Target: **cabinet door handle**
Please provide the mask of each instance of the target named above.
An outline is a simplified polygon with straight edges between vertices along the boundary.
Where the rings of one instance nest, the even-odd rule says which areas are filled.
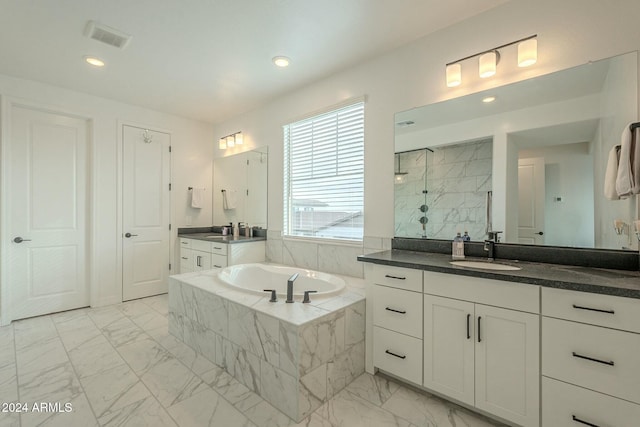
[[[201,256],[197,256],[196,265],[199,267],[201,267],[200,260],[201,260]]]
[[[399,280],[406,280],[406,277],[402,277],[390,275],[386,274],[385,277],[387,278]]]
[[[385,310],[401,314],[406,314],[406,311],[404,311],[393,309],[389,307],[386,307]]]
[[[579,353],[573,352],[572,351],[572,356],[578,358],[607,365],[612,366],[614,366],[614,361],[607,361],[594,358],[578,354]]]
[[[399,355],[395,353],[388,350],[385,350],[385,353],[401,359],[406,359],[406,355]]]
[[[592,427],[600,427],[599,425],[588,422],[583,420],[579,418],[574,415],[572,415],[572,420],[578,423]]]
[[[591,311],[610,314],[615,314],[615,311],[613,310],[598,309],[594,308],[586,307],[573,304],[573,308],[575,309]]]
[[[466,330],[467,332],[467,339],[469,339],[471,338],[470,329],[470,322],[471,314],[467,314]]]
[[[477,329],[478,340],[479,344],[481,341],[481,316],[478,316],[478,319],[477,324],[478,324]]]

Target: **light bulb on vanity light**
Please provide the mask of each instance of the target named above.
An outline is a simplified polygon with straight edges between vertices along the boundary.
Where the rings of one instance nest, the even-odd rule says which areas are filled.
[[[518,44],[518,67],[527,67],[532,65],[537,62],[537,38],[533,38],[523,41]]]
[[[226,138],[227,147],[234,147],[235,143],[235,137],[232,135],[228,136]]]
[[[239,132],[234,135],[235,140],[235,144],[238,145],[244,144],[243,143],[243,136],[241,132]]]
[[[226,137],[224,137],[219,139],[219,149],[226,149],[227,147]]]
[[[446,66],[446,79],[448,87],[455,87],[461,85],[461,64],[457,63],[453,63],[455,64],[450,64]]]
[[[499,59],[499,55],[496,51],[492,51],[481,55],[479,58],[479,76],[482,78],[487,78],[492,76],[496,74],[497,63]]]

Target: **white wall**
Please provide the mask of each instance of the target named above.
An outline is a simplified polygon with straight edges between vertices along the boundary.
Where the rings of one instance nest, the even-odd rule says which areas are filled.
[[[366,95],[365,122],[365,236],[393,237],[393,191],[394,113],[430,103],[552,72],[635,50],[640,49],[640,3],[636,0],[562,0],[538,0],[534,1],[512,1],[358,66],[349,69],[280,98],[261,108],[217,125],[214,132],[218,137],[241,129],[251,144],[269,146],[269,230],[282,230],[282,125],[303,114],[323,109],[352,97]],[[463,75],[465,83],[454,89],[445,87],[445,63],[533,34],[538,34],[539,63],[526,69],[500,67],[496,77],[482,81],[469,75]],[[279,245],[271,241],[271,254],[277,261]],[[307,248],[311,260],[320,246],[314,245]],[[366,240],[365,249],[374,249],[374,240]],[[494,152],[494,163],[505,153]]]
[[[6,108],[8,101],[18,100],[41,107],[89,118],[92,122],[92,153],[89,162],[89,169],[93,179],[90,197],[92,221],[92,227],[89,234],[92,248],[91,305],[103,305],[122,301],[120,260],[121,226],[119,219],[119,173],[118,146],[121,134],[120,125],[126,123],[170,132],[172,140],[172,226],[174,239],[178,228],[186,225],[187,217],[191,217],[192,226],[210,226],[212,221],[211,202],[210,197],[204,209],[193,209],[187,206],[190,202],[187,187],[192,186],[211,188],[213,132],[209,124],[165,114],[138,107],[31,81],[0,75],[0,92]],[[1,240],[6,241],[10,236],[2,235]],[[3,111],[3,119],[7,118],[7,111]],[[3,288],[9,284],[0,283]]]

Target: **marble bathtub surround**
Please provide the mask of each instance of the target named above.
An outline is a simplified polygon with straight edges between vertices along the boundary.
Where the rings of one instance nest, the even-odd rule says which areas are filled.
[[[391,238],[372,236],[365,236],[361,245],[344,245],[328,242],[305,240],[295,240],[283,239],[281,231],[277,230],[268,230],[266,245],[266,259],[270,262],[304,268],[312,269],[334,274],[347,275],[353,277],[364,278],[363,266],[357,262],[357,256],[366,253],[374,252],[391,248]]]
[[[169,295],[169,332],[209,360],[225,370],[229,375],[294,420],[300,421],[325,403],[364,371],[364,284],[361,279],[347,278],[347,291],[337,296],[313,298],[311,304],[277,302],[269,303],[269,295],[254,295],[232,289],[217,280],[217,272],[211,271],[171,277]]]

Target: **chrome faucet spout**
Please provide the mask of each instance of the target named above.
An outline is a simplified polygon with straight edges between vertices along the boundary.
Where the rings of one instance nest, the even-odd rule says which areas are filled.
[[[293,297],[293,286],[294,282],[298,277],[298,273],[295,273],[288,279],[287,284],[287,296],[286,303],[292,303],[294,302]]]
[[[495,260],[494,259],[495,255],[494,256],[495,246],[495,242],[492,240],[485,240],[484,243],[484,251],[488,252],[487,257],[490,262]]]

